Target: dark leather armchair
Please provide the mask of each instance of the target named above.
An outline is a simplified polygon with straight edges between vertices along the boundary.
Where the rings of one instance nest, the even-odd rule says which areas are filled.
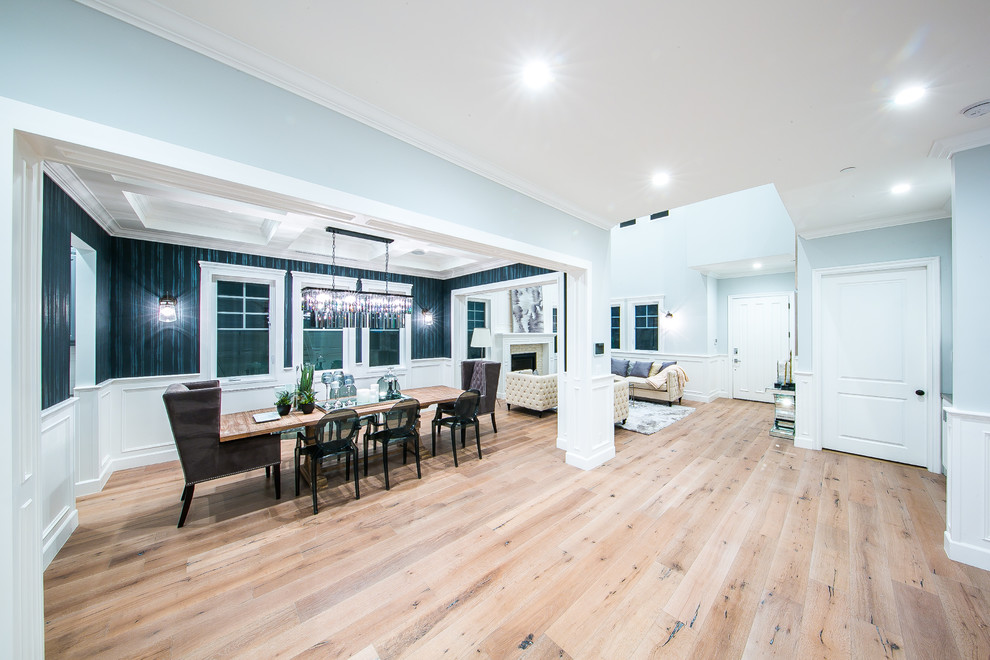
[[[497,429],[495,417],[496,397],[501,366],[500,362],[480,360],[466,360],[461,362],[461,390],[476,389],[480,394],[477,416],[490,414],[493,428],[493,432],[497,433]],[[480,372],[475,370],[480,363]]]
[[[183,504],[177,527],[182,527],[188,513],[196,484],[206,481],[261,468],[274,468],[275,497],[280,500],[280,479],[281,439],[279,435],[266,435],[235,440],[221,443],[219,439],[221,408],[221,389],[217,380],[170,385],[164,394],[163,398],[185,479],[185,485],[182,495]]]

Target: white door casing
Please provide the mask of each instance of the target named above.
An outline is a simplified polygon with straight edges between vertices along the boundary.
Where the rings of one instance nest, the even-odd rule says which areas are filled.
[[[729,357],[732,368],[732,398],[771,403],[773,395],[766,389],[771,387],[777,378],[777,363],[788,360],[792,347],[791,341],[793,321],[792,294],[788,293],[728,296]]]
[[[819,432],[821,447],[920,466],[937,471],[941,463],[939,437],[939,338],[938,259],[921,260],[815,271],[814,283],[815,371],[820,399]]]

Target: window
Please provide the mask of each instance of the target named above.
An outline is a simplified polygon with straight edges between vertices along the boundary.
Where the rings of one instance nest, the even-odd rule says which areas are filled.
[[[369,367],[395,366],[400,364],[400,329],[369,329]]]
[[[305,363],[312,364],[317,372],[335,369],[342,369],[349,372],[353,370],[355,362],[354,358],[355,330],[329,327],[302,310],[302,291],[306,288],[329,288],[334,285],[339,289],[354,290],[356,286],[356,279],[342,276],[332,277],[320,274],[297,271],[292,271],[292,352],[290,364],[297,365]]]
[[[659,351],[659,304],[642,304],[634,306],[634,338],[635,350]]]
[[[200,312],[200,371],[204,377],[233,380],[275,378],[275,366],[281,358],[284,271],[205,262],[200,262],[201,271]]]
[[[486,327],[487,313],[487,301],[469,300],[467,303],[467,333],[468,359],[477,359],[484,358],[484,348],[471,348],[471,340],[474,329],[480,327]]]
[[[616,350],[621,349],[621,306],[617,305],[613,305],[611,308],[611,349]]]
[[[303,341],[302,362],[313,364],[317,371],[332,369],[339,369],[343,368],[344,342],[344,331],[340,329],[317,327],[311,315],[303,313]]]
[[[556,335],[558,331],[557,320],[557,309],[555,306],[552,310],[552,332],[555,334],[554,339],[554,346],[553,350],[555,354],[558,353],[558,339]]]
[[[269,313],[270,299],[268,286],[261,284],[219,280],[217,284],[217,331],[216,374],[220,378],[265,374],[269,373]]]

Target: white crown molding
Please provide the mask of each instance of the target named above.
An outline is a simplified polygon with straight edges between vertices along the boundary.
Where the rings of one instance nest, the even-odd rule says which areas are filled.
[[[966,150],[980,147],[990,145],[990,127],[985,128],[954,136],[935,141],[929,153],[929,157],[941,159],[949,159],[955,154]]]
[[[797,231],[799,237],[807,240],[863,231],[886,228],[901,225],[911,224],[948,218],[949,214],[943,204],[942,208],[922,211],[914,213],[887,217],[871,221],[859,221],[842,225],[823,228]]]
[[[271,57],[239,41],[148,0],[75,0],[79,3],[288,91],[362,123],[597,227],[608,229],[618,223],[598,216],[528,182],[443,140],[438,137],[338,88]]]
[[[71,168],[60,163],[49,161],[44,161],[44,170],[56,184],[110,235],[116,235],[122,230],[112,216],[92,192],[77,176]]]

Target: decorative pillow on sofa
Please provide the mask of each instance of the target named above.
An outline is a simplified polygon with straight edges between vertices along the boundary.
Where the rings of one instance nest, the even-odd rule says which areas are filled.
[[[656,361],[652,363],[648,376],[650,378],[656,375],[661,371],[669,366],[676,364],[676,361],[668,362],[664,362]]]
[[[618,376],[625,377],[628,373],[629,360],[623,359],[611,358],[611,373]]]
[[[652,363],[643,361],[633,361],[630,365],[629,375],[642,378],[648,378]]]

